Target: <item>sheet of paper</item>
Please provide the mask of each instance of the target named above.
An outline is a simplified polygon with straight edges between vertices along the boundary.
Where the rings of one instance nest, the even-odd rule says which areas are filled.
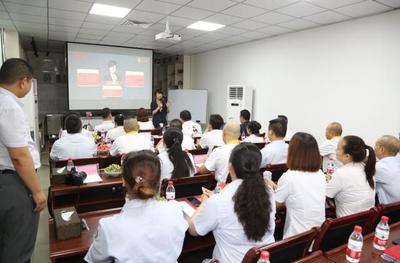
[[[197,167],[201,167],[204,163],[207,158],[207,155],[205,154],[203,155],[193,155],[193,157],[195,164]]]
[[[195,209],[189,205],[186,201],[179,201],[180,204],[186,216],[191,217],[195,213]]]
[[[89,165],[76,166],[76,170],[79,172],[83,171],[84,172],[88,175],[84,181],[84,183],[88,183],[99,182],[103,181],[98,172],[98,165],[96,164],[87,164]]]

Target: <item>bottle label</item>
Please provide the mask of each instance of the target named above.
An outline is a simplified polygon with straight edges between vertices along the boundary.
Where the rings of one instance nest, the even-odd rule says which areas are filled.
[[[360,259],[361,255],[361,252],[363,243],[359,241],[352,240],[350,239],[348,243],[348,246],[346,251],[346,255],[351,258],[356,259]]]
[[[380,246],[386,246],[389,236],[389,231],[387,231],[380,229],[377,227],[375,232],[374,243]]]
[[[174,200],[175,198],[175,192],[166,192],[166,199],[169,200]]]
[[[346,253],[347,256],[353,259],[360,259],[361,257],[361,251],[356,251],[352,250],[349,248],[347,248]]]

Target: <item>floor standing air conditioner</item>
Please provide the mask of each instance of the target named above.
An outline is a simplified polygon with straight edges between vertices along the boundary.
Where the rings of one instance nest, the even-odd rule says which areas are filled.
[[[253,108],[253,90],[249,88],[242,85],[229,85],[227,89],[227,121],[232,121],[239,122],[240,116],[240,110],[246,109],[252,112]]]

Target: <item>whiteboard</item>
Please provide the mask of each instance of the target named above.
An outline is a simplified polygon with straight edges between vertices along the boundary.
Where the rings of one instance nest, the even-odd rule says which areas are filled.
[[[168,102],[170,111],[168,115],[168,119],[169,121],[173,119],[179,118],[179,115],[182,110],[187,110],[191,112],[192,117],[192,121],[199,122],[204,124],[206,123],[207,105],[207,94],[208,96],[207,90],[168,90]]]

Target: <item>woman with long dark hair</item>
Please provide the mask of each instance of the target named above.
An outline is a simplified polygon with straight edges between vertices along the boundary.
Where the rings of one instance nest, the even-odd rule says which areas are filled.
[[[337,148],[336,155],[337,159],[344,164],[333,173],[331,181],[327,184],[327,196],[335,199],[337,217],[340,217],[367,210],[375,206],[375,183],[374,179],[376,159],[374,149],[370,146],[366,145],[360,137],[356,136],[345,136],[339,143]]]
[[[264,136],[260,136],[260,130],[262,127],[260,123],[256,121],[250,121],[247,126],[246,130],[248,135],[247,137],[243,139],[243,142],[260,143],[266,142],[265,141],[263,137]]]
[[[261,160],[261,154],[259,149],[253,143],[241,143],[234,148],[230,156],[229,163],[229,171],[232,181],[218,194],[211,195],[208,191],[202,195],[202,203],[190,220],[189,229],[190,234],[195,235],[204,235],[213,230],[216,243],[213,253],[213,258],[219,260],[220,263],[241,262],[246,252],[252,247],[259,247],[274,242],[275,216],[275,201],[273,197],[272,189],[266,186],[262,176],[259,172]]]
[[[163,141],[167,151],[163,151],[158,155],[161,161],[161,179],[173,179],[177,178],[193,176],[195,172],[194,165],[194,161],[192,155],[182,150],[183,133],[180,129],[176,128],[170,128],[163,134]]]

